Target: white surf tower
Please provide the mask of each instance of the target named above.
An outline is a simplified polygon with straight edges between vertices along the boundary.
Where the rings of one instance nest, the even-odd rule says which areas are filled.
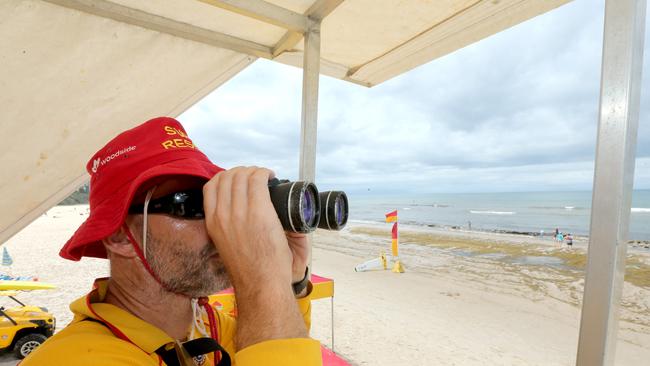
[[[16,0],[0,2],[0,81],[3,91],[0,95],[0,125],[4,143],[0,153],[2,205],[0,212],[0,244],[6,240],[89,179],[82,166],[97,147],[119,132],[152,117],[162,115],[176,116],[260,57],[303,68],[303,87],[300,156],[300,178],[314,181],[317,132],[318,76],[322,74],[370,87],[563,4],[569,0],[487,0],[443,2],[355,0],[166,0]],[[576,365],[613,365],[617,335],[617,317],[623,280],[638,123],[646,0],[606,0],[601,95],[588,265]]]

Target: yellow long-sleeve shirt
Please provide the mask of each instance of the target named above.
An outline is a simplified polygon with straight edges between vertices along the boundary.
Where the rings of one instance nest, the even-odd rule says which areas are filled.
[[[173,343],[173,339],[163,331],[128,312],[117,307],[103,302],[107,288],[107,280],[97,280],[95,289],[87,295],[73,302],[70,307],[75,316],[70,325],[52,337],[21,362],[20,366],[49,365],[56,366],[60,365],[73,366],[81,365],[108,366],[144,365],[159,366],[165,364],[156,352],[159,348]],[[233,365],[242,366],[263,365],[304,365],[308,366],[323,365],[319,342],[308,338],[284,339],[265,341],[237,351],[234,341],[236,328],[236,319],[217,311],[219,340],[222,347],[230,354]],[[308,326],[310,322],[311,301],[309,295],[298,300],[299,307]],[[213,354],[210,353],[201,365],[212,365]]]

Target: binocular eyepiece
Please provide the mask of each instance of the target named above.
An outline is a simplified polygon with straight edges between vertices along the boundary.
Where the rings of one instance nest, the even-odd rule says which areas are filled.
[[[282,225],[285,230],[301,233],[308,233],[314,231],[317,227],[329,230],[341,230],[347,222],[348,216],[348,202],[346,194],[341,191],[327,191],[319,193],[315,185],[309,182],[281,180],[274,178],[268,183],[271,200]]]

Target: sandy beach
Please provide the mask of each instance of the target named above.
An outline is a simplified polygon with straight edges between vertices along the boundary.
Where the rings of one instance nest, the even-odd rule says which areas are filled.
[[[390,225],[352,223],[342,232],[318,231],[314,236],[313,273],[335,279],[334,320],[334,350],[354,365],[575,365],[584,272],[586,240],[579,238],[573,248],[562,247],[552,241],[519,235],[472,232],[439,228],[400,227],[400,256],[406,268],[406,273],[396,274],[389,271],[354,272],[354,266],[390,249]],[[67,304],[89,290],[94,278],[108,275],[108,261],[85,259],[77,263],[60,259],[57,251],[87,215],[87,205],[54,207],[4,244],[15,260],[9,272],[14,275],[30,275],[59,286],[56,290],[20,294],[20,299],[28,303],[46,307],[57,316],[57,329],[62,329],[72,318]],[[628,276],[625,283],[616,361],[616,365],[645,365],[650,356],[650,249],[631,247],[628,258]],[[329,346],[331,342],[331,310],[330,299],[314,301],[312,336]],[[15,365],[16,361],[11,353],[0,356],[0,365]]]

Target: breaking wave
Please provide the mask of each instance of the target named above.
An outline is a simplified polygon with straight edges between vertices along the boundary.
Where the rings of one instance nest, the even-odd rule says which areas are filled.
[[[475,214],[494,215],[512,215],[516,214],[516,212],[508,211],[494,211],[488,210],[484,211],[480,210],[470,210],[470,213]]]

